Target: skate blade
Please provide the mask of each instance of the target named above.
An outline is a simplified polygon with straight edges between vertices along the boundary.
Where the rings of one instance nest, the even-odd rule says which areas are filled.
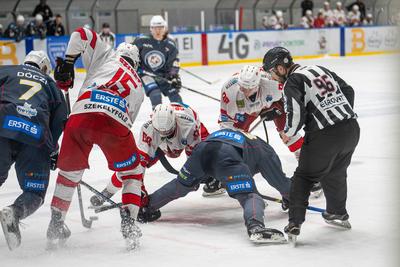
[[[209,193],[203,191],[202,196],[205,197],[217,197],[222,195],[226,193],[226,190],[223,188],[220,189],[213,192]]]
[[[284,236],[275,234],[276,235],[273,235],[269,238],[264,238],[263,239],[262,234],[252,234],[250,237],[250,241],[257,244],[283,244],[287,243],[287,241]]]
[[[347,229],[351,229],[351,225],[348,220],[343,221],[339,220],[326,220],[325,218],[325,222],[328,224],[342,228]]]
[[[8,225],[12,224],[12,220],[11,215],[12,214],[7,211],[0,211],[0,220],[3,231],[6,241],[8,247],[11,252],[13,250],[20,246],[21,242],[17,235],[14,233],[7,231]]]
[[[297,235],[288,234],[288,242],[292,247],[296,247],[297,243]]]

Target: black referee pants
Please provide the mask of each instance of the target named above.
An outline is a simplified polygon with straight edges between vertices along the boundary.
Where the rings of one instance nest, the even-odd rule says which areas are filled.
[[[298,166],[293,176],[290,194],[289,217],[289,221],[300,224],[304,222],[311,187],[316,182],[321,182],[322,187],[326,198],[326,210],[328,213],[342,215],[347,214],[346,208],[347,190],[347,169],[350,164],[353,153],[359,141],[360,131],[359,125],[355,119],[350,119],[337,124],[315,132],[305,133],[304,142],[302,147]]]

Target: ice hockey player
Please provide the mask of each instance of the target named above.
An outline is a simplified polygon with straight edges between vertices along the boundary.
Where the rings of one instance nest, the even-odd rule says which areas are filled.
[[[139,72],[146,94],[150,99],[153,110],[158,104],[162,103],[162,97],[161,93],[169,98],[170,102],[182,102],[182,97],[178,94],[181,87],[181,80],[179,74],[179,67],[178,50],[174,41],[168,37],[167,27],[167,23],[161,16],[157,15],[158,16],[153,16],[150,22],[150,29],[151,35],[141,36],[134,40],[134,45],[138,46],[141,62]]]
[[[222,129],[209,135],[206,140],[197,145],[192,154],[181,169],[179,175],[149,196],[149,205],[143,208],[142,218],[145,222],[148,214],[152,215],[157,210],[174,200],[185,196],[190,192],[198,189],[200,183],[209,176],[214,177],[226,185],[229,196],[238,200],[244,211],[244,218],[250,240],[257,243],[281,243],[286,241],[283,233],[275,229],[265,228],[264,221],[264,215],[265,203],[258,193],[253,177],[256,173],[260,173],[269,184],[280,192],[283,198],[287,198],[290,187],[290,179],[286,177],[282,170],[279,158],[271,146],[259,138],[248,133],[227,129]]]
[[[194,147],[208,136],[208,132],[206,128],[201,122],[198,115],[193,109],[186,105],[181,103],[171,103],[169,104],[161,104],[157,105],[152,114],[151,119],[143,124],[138,142],[138,147],[142,159],[140,164],[136,168],[140,169],[142,179],[146,168],[150,168],[159,160],[156,152],[159,147],[167,157],[174,158],[179,157],[184,150],[188,158],[192,153]],[[121,188],[122,184],[121,178],[119,177],[118,173],[114,173],[108,185],[101,193],[110,198]],[[104,203],[104,199],[94,194],[91,199],[92,206],[98,207]],[[143,198],[143,205],[147,204],[147,193],[143,186],[142,190]],[[225,192],[224,188],[220,188],[219,193]]]
[[[221,92],[221,105],[219,123],[221,128],[239,129],[248,132],[251,124],[259,117],[264,120],[269,121],[274,121],[277,130],[279,134],[283,133],[286,117],[284,110],[282,88],[282,84],[275,81],[263,71],[257,67],[249,65],[245,65],[239,72],[231,77],[223,86]],[[297,160],[300,154],[303,138],[298,132],[284,143],[295,156]],[[317,183],[313,189],[314,196],[318,197],[321,192],[320,184]]]
[[[2,90],[0,97],[0,186],[6,181],[10,167],[14,162],[17,177],[22,193],[11,205],[0,210],[0,221],[9,249],[13,250],[21,244],[21,235],[19,227],[19,222],[32,214],[43,204],[47,189],[49,180],[50,169],[55,170],[58,151],[58,146],[57,142],[62,132],[67,116],[67,107],[62,93],[57,87],[53,79],[48,76],[51,71],[50,61],[44,51],[31,51],[25,58],[23,64],[14,66],[0,66],[0,86]]]
[[[299,163],[293,177],[289,205],[289,223],[285,228],[285,232],[295,236],[299,235],[301,225],[305,219],[305,214],[311,187],[316,182],[321,182],[326,198],[326,211],[321,214],[327,223],[334,224],[348,228],[352,227],[348,221],[349,216],[346,210],[347,186],[346,173],[359,138],[360,131],[353,108],[354,102],[354,89],[332,71],[320,66],[301,66],[294,63],[289,51],[282,47],[275,47],[267,52],[264,58],[264,70],[272,74],[273,78],[284,83],[284,92],[286,103],[285,107],[288,118],[282,138],[286,140],[295,135],[304,125],[305,139],[300,156]]]
[[[64,134],[59,159],[59,172],[55,190],[51,205],[51,220],[47,231],[48,245],[54,245],[64,243],[71,233],[64,222],[75,188],[82,178],[85,169],[89,168],[88,159],[91,150],[94,144],[99,146],[107,159],[109,169],[116,171],[123,181],[123,187],[122,202],[125,208],[121,213],[121,232],[128,245],[128,249],[134,249],[138,244],[138,238],[141,234],[140,230],[135,224],[141,197],[140,191],[142,182],[136,167],[140,162],[140,158],[133,135],[130,129],[137,115],[144,96],[142,85],[136,71],[139,61],[138,50],[133,44],[121,43],[115,51],[105,43],[100,40],[98,35],[92,30],[84,28],[79,28],[72,33],[66,52],[65,60],[58,60],[55,72],[55,78],[60,86],[67,91],[73,85],[74,77],[74,63],[81,55],[87,74],[77,100],[72,109]]]

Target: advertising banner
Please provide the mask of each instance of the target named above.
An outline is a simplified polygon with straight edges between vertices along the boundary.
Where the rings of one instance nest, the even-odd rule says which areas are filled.
[[[345,43],[346,55],[350,55],[371,54],[381,53],[398,52],[400,49],[400,35],[399,28],[395,26],[378,26],[374,27],[367,27],[345,28]]]
[[[69,37],[70,36],[61,36],[59,37],[51,36],[47,38],[47,52],[53,67],[54,69],[55,65],[55,61],[57,57],[65,58],[64,57],[68,45]],[[79,58],[75,64],[76,69],[77,68],[83,68],[83,64],[81,58]]]
[[[0,39],[0,65],[12,65],[21,64],[23,61],[25,57],[25,42],[23,41],[17,43],[11,40]]]
[[[262,59],[267,50],[276,46],[283,46],[289,49],[294,56],[307,56],[330,55],[339,55],[340,49],[340,30],[336,28],[332,29],[312,29],[304,30],[300,29],[281,31],[255,31],[233,32],[207,33],[208,55],[208,59],[210,64],[226,63],[226,61],[256,61]]]

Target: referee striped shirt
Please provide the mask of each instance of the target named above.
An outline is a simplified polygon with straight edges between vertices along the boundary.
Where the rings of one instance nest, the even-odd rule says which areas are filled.
[[[291,136],[295,135],[304,125],[305,132],[310,132],[322,129],[348,119],[357,118],[357,114],[353,111],[354,99],[354,89],[332,71],[320,66],[303,66],[295,65],[291,70],[284,86],[285,108],[287,116],[285,131],[286,135]]]

